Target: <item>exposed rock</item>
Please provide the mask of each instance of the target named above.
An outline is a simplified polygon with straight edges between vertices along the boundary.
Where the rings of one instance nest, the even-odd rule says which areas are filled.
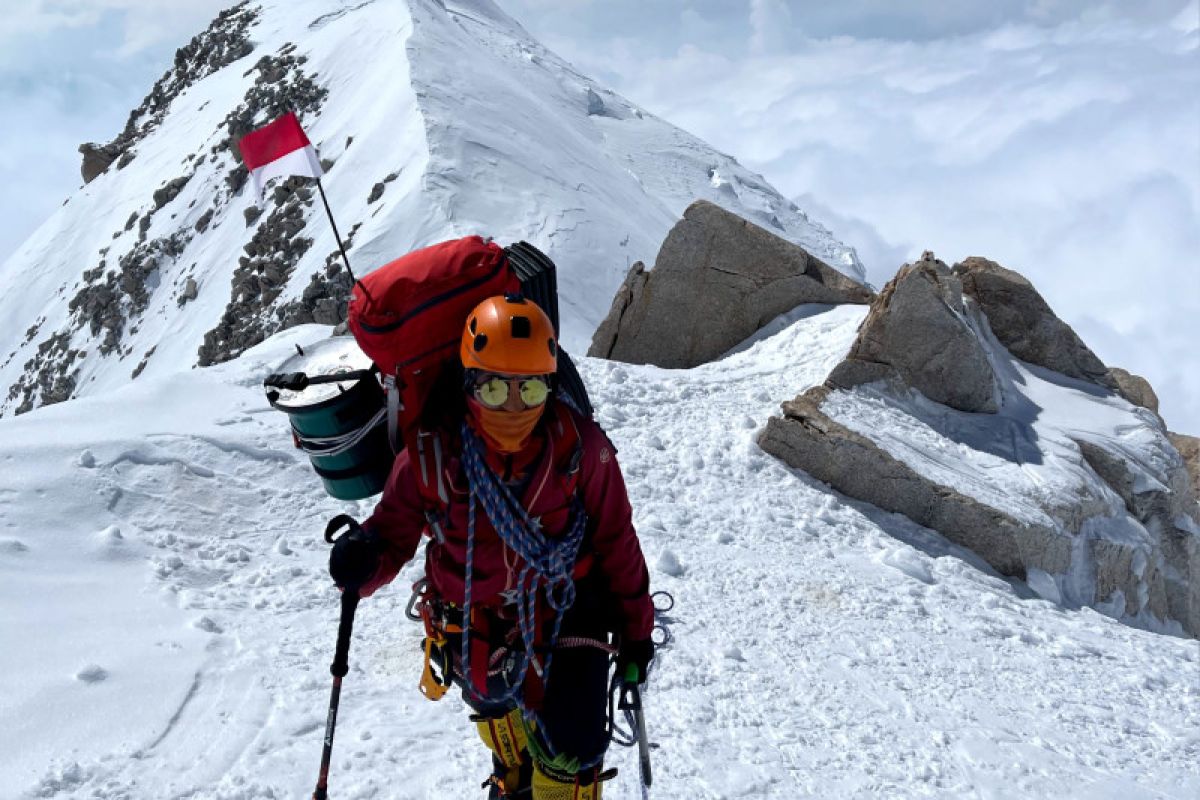
[[[819,410],[830,389],[819,386],[783,404],[784,418],[771,418],[757,441],[763,450],[833,486],[838,491],[888,511],[900,513],[978,554],[1001,573],[1025,578],[1028,568],[1038,568],[1052,574],[1067,571],[1071,557],[1071,540],[1053,528],[1026,524],[959,492],[926,479],[863,436],[838,423]]]
[[[119,157],[117,168],[123,168],[135,158],[134,146],[160,125],[174,99],[187,89],[214,72],[251,53],[254,48],[249,38],[249,29],[261,13],[257,7],[250,7],[246,1],[220,12],[207,29],[193,38],[176,52],[172,67],[163,74],[139,106],[132,111],[122,132],[111,142],[101,148],[106,156]],[[84,180],[88,180],[87,154],[85,153]]]
[[[270,311],[287,284],[296,265],[312,245],[312,239],[298,235],[304,230],[304,211],[312,202],[311,179],[293,177],[275,186],[272,197],[277,206],[259,226],[251,240],[244,248],[247,255],[240,258],[231,280],[231,299],[216,327],[206,333],[198,352],[198,366],[207,366],[232,359],[285,327],[278,315],[272,316]]]
[[[194,228],[197,232],[203,233],[207,230],[212,220],[215,213],[213,209],[209,209],[196,221]]]
[[[62,331],[39,343],[35,356],[25,363],[23,375],[9,388],[6,404],[15,403],[15,414],[22,414],[40,405],[49,405],[70,399],[75,387],[79,370],[74,368],[75,362],[86,353],[70,348],[70,332]]]
[[[964,292],[978,302],[988,321],[994,335],[1013,355],[1024,361],[1115,390],[1118,386],[1102,362],[1082,341],[1070,326],[1057,317],[1041,295],[1025,277],[985,258],[971,257],[954,266],[954,274],[960,278]]]
[[[367,199],[368,204],[373,203],[382,197],[385,189],[385,185],[384,182],[377,182],[372,188]]]
[[[894,380],[914,388],[932,400],[963,411],[991,413],[998,409],[996,377],[983,347],[969,320],[959,281],[944,263],[927,252],[920,262],[904,266],[875,299],[848,356],[829,376],[828,383],[843,389],[878,380]]]
[[[190,175],[173,179],[158,189],[153,194],[154,207],[156,211],[160,209],[176,197],[187,183],[191,177]]]
[[[820,408],[833,389],[819,386],[783,405],[784,418],[772,418],[758,439],[762,449],[850,496],[907,517],[972,550],[1001,573],[1027,580],[1033,568],[1052,575],[1085,572],[1095,581],[1091,594],[1078,599],[1086,605],[1101,605],[1117,615],[1149,613],[1163,620],[1176,620],[1192,636],[1200,636],[1200,537],[1189,532],[1195,517],[1183,518],[1192,493],[1182,483],[1182,468],[1169,475],[1165,484],[1145,479],[1125,459],[1094,443],[1078,442],[1085,459],[1124,502],[1137,530],[1126,537],[1094,536],[1084,524],[1112,508],[1101,496],[1086,507],[1058,509],[1050,516],[1060,524],[1031,524],[925,477],[867,438],[832,419]],[[1072,563],[1083,557],[1085,564]]]
[[[872,296],[871,291],[789,242],[705,200],[693,203],[667,236],[657,256],[655,267],[636,281],[627,280],[608,315],[616,322],[605,327],[604,337],[595,337],[588,353],[626,362],[688,368],[718,358],[777,316],[804,303],[868,303]]]
[[[255,223],[261,216],[263,212],[262,208],[256,205],[252,205],[244,209],[243,213],[245,220],[246,227],[249,227]]]
[[[1113,367],[1108,370],[1109,377],[1115,382],[1118,392],[1127,400],[1135,405],[1151,410],[1157,414],[1159,410],[1159,400],[1150,383],[1144,378],[1118,367]]]
[[[120,149],[111,145],[102,146],[94,143],[86,143],[79,146],[78,150],[82,155],[81,174],[85,184],[89,183],[106,170],[120,156]]]
[[[1168,432],[1168,438],[1181,455],[1190,478],[1194,497],[1200,500],[1200,438],[1182,434]]]
[[[1150,540],[1146,542],[1099,540],[1091,542],[1095,565],[1097,602],[1110,602],[1118,590],[1128,612],[1135,613],[1144,608],[1159,618],[1179,620],[1194,637],[1200,634],[1200,538],[1178,525],[1188,525],[1186,518],[1200,518],[1187,469],[1182,462],[1168,471],[1165,482],[1146,478],[1146,469],[1130,462],[1126,454],[1113,452],[1097,443],[1077,440],[1081,454],[1096,473],[1121,499],[1128,513],[1142,525]],[[1128,608],[1138,601],[1144,583],[1146,602],[1143,608]]]
[[[635,298],[642,296],[647,277],[643,262],[639,261],[634,263],[616,294],[610,310],[593,335],[592,342],[588,352],[588,356],[612,359],[612,351],[618,335],[623,317]]]
[[[187,277],[183,291],[180,294],[177,301],[178,305],[181,306],[190,301],[195,299],[198,295],[198,287],[195,278]]]

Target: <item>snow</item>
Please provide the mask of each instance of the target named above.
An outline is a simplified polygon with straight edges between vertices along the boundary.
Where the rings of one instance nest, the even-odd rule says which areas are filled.
[[[1185,798],[1200,794],[1199,643],[1126,626],[1092,609],[1069,610],[1053,602],[1089,576],[1030,575],[1030,584],[1002,579],[972,554],[906,519],[848,499],[761,452],[754,439],[783,401],[822,381],[848,351],[866,309],[807,305],[784,315],[716,362],[686,371],[576,358],[602,422],[618,446],[654,588],[672,592],[671,644],[663,649],[645,692],[658,798],[937,797]],[[307,796],[316,782],[339,602],[326,571],[325,521],[339,512],[365,517],[373,503],[333,501],[292,441],[286,417],[266,404],[262,378],[297,364],[297,345],[330,369],[352,362],[326,326],[293,327],[217,368],[193,369],[198,345],[228,304],[233,267],[250,235],[241,212],[254,201],[247,187],[158,275],[150,306],[124,340],[134,363],[155,346],[144,373],[131,382],[129,356],[100,357],[88,332],[76,332],[71,345],[84,350],[81,397],[0,422],[0,797],[269,799]],[[303,123],[322,156],[335,161],[324,182],[345,232],[361,222],[350,258],[367,270],[417,246],[472,232],[533,241],[559,262],[566,344],[579,355],[632,261],[651,262],[664,234],[690,201],[703,196],[801,243],[848,274],[862,275],[854,254],[735,161],[599,86],[537,43],[487,0],[265,1],[252,54],[189,88],[125,170],[111,170],[80,191],[0,269],[0,385],[11,385],[44,337],[63,328],[79,273],[128,252],[137,234],[122,227],[163,182],[186,172],[185,157],[213,145],[220,121],[253,80],[252,64],[291,41],[331,94],[321,114]],[[834,411],[915,465],[976,493],[1011,489],[1013,513],[1047,516],[1061,499],[1081,491],[1094,501],[1096,536],[1139,536],[1118,528],[1114,495],[1091,477],[1069,439],[1094,437],[1134,458],[1146,486],[1162,481],[1165,458],[1145,413],[1028,366],[1008,363],[1004,416],[992,427],[913,398],[833,397]],[[359,608],[334,749],[332,797],[476,798],[489,763],[456,693],[433,705],[418,693],[420,629],[402,616],[420,561]],[[150,238],[195,224],[230,164],[207,162],[151,222]],[[335,245],[316,205],[304,233],[316,239],[282,297],[296,297]],[[608,761],[622,770],[605,798],[640,797],[634,754],[614,748]],[[191,265],[199,296],[180,308],[174,295]],[[1143,601],[1116,594],[1104,612],[1118,617]],[[987,448],[1031,453],[1017,468]],[[369,187],[395,172],[379,201],[367,203]],[[44,316],[39,334],[24,342],[26,328]]]
[[[230,303],[231,278],[255,230],[242,215],[256,200],[250,183],[227,202],[215,202],[234,163],[228,152],[195,162],[228,136],[222,120],[239,103],[258,75],[252,65],[289,43],[329,96],[318,114],[300,115],[306,132],[322,157],[335,162],[322,180],[343,237],[356,228],[349,256],[356,274],[362,275],[412,249],[467,234],[491,235],[504,244],[526,239],[548,253],[559,265],[566,349],[582,354],[630,266],[638,259],[651,266],[664,236],[692,201],[709,199],[809,249],[830,264],[861,280],[864,271],[852,250],[738,162],[595,83],[534,40],[489,0],[343,3],[332,0],[262,0],[262,15],[250,31],[254,52],[199,81],[174,100],[160,127],[137,145],[137,157],[124,169],[111,168],[74,194],[0,269],[0,389],[13,385],[49,335],[74,327],[68,305],[82,284],[80,275],[104,262],[111,271],[136,244],[138,229],[123,230],[132,212],[151,213],[153,192],[174,177],[192,176],[178,196],[152,215],[148,240],[182,231],[194,234],[176,260],[164,259],[151,279],[149,306],[125,324],[120,351],[103,357],[87,327],[72,334],[71,347],[81,352],[76,396],[120,387],[144,358],[143,377],[167,374],[197,363],[197,350]],[[319,200],[306,210],[303,234],[314,242],[296,266],[278,302],[297,299],[337,246]],[[178,300],[187,276],[196,280],[198,296],[181,306]],[[215,212],[203,234],[193,228],[209,208]],[[384,194],[372,204],[367,198],[376,182],[385,182]],[[17,404],[0,397],[0,414],[12,414]],[[25,332],[40,319],[40,329],[27,342]]]
[[[762,453],[753,438],[785,398],[821,380],[849,349],[864,308],[805,308],[722,361],[687,371],[579,359],[602,420],[618,447],[655,588],[673,593],[672,644],[661,653],[645,693],[655,772],[654,797],[775,798],[848,796],[1136,798],[1189,797],[1200,791],[1198,643],[1127,627],[1092,610],[1068,611],[993,573],[974,556],[902,518],[850,500]],[[228,365],[135,382],[123,388],[0,422],[0,510],[0,551],[0,642],[21,644],[0,648],[0,770],[16,797],[207,797],[237,799],[308,796],[319,765],[338,597],[326,574],[322,524],[336,512],[365,515],[371,504],[331,501],[291,441],[284,415],[267,407],[259,382],[296,354],[327,341],[328,328],[305,326],[282,333]],[[488,763],[456,692],[433,704],[418,693],[420,630],[401,613],[420,569],[410,564],[395,583],[360,606],[335,743],[331,788],[340,797],[475,797]],[[605,797],[638,798],[635,755],[614,747],[608,761],[622,770]]]

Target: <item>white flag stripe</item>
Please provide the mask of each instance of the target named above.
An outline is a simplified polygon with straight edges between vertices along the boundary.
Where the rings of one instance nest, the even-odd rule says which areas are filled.
[[[253,182],[259,201],[263,196],[266,182],[271,178],[284,176],[299,175],[317,178],[324,174],[314,147],[310,145],[295,150],[250,172],[250,176]]]

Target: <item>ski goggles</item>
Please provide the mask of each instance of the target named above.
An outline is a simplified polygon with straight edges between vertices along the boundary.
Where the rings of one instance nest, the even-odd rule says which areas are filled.
[[[545,403],[550,393],[550,385],[545,377],[512,377],[493,375],[485,378],[474,386],[474,395],[478,401],[488,408],[497,409],[507,403],[514,385],[519,397],[526,407],[536,407]]]

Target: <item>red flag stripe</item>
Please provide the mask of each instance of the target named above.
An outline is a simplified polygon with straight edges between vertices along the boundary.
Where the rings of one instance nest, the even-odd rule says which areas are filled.
[[[309,141],[294,113],[289,112],[265,126],[246,135],[238,142],[246,168],[252,171],[286,155],[309,145]]]

